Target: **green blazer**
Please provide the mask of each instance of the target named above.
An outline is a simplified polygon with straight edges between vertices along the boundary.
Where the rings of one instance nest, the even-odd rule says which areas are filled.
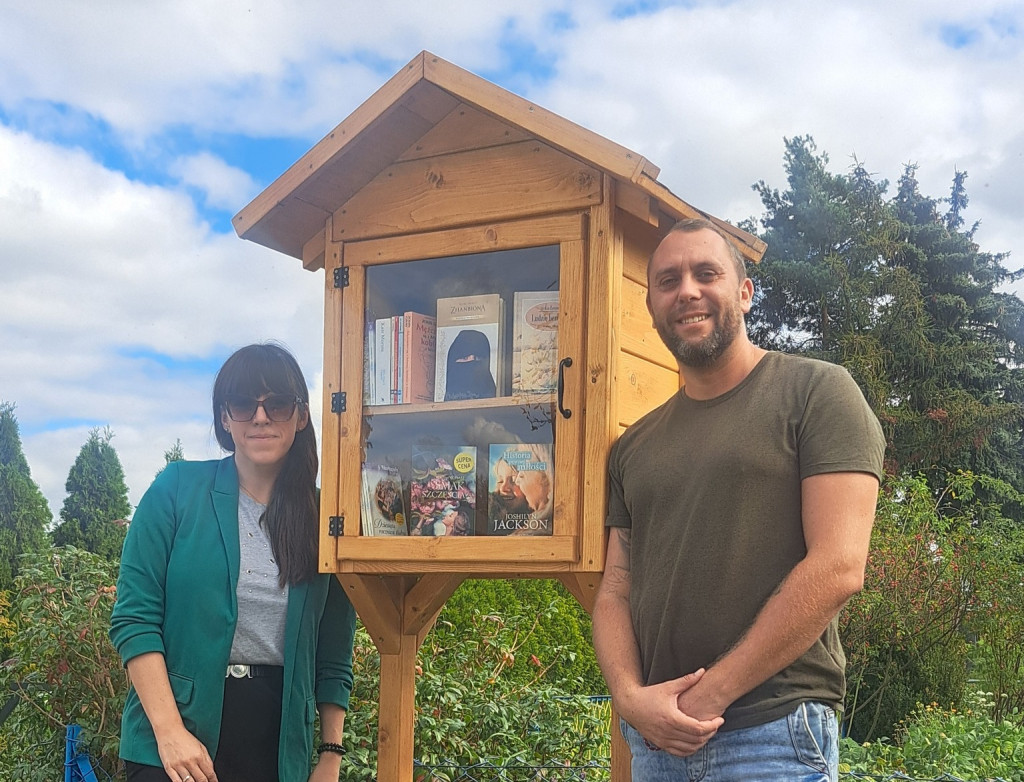
[[[139,504],[125,539],[110,632],[111,640],[125,662],[145,652],[163,653],[174,695],[185,726],[216,756],[223,703],[224,682],[237,616],[236,590],[240,557],[238,533],[238,477],[232,456],[220,461],[171,463],[160,473]],[[285,637],[283,700],[279,754],[280,782],[305,782],[311,769],[313,727],[317,703],[333,703],[347,709],[352,685],[352,652],[356,614],[336,578],[322,573],[311,582],[289,587]],[[120,754],[124,760],[161,767],[155,738],[135,691],[130,688],[123,714]]]

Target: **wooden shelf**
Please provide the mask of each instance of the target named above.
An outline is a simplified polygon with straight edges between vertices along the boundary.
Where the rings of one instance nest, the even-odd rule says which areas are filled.
[[[472,536],[468,537],[431,537],[343,538],[339,544],[339,551],[344,553],[344,559],[338,561],[338,572],[392,573],[427,572],[484,572],[497,569],[499,561],[505,569],[530,571],[567,570],[577,557],[575,537],[570,536]]]
[[[555,404],[556,395],[552,393],[537,393],[479,399],[442,402],[387,405],[368,405],[363,408],[365,413],[371,415],[409,415],[419,413],[431,413],[464,410],[475,410],[543,405],[548,406]]]

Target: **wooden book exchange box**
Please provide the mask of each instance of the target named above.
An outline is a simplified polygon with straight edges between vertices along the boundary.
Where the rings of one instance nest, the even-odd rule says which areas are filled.
[[[558,579],[590,611],[604,561],[607,451],[622,430],[679,388],[678,367],[652,328],[645,304],[647,257],[677,219],[705,215],[658,183],[659,169],[645,158],[424,51],[416,57],[233,218],[238,235],[301,260],[307,270],[325,269],[320,570],[336,573],[381,654],[379,780],[412,779],[415,654],[441,607],[465,578],[545,577]],[[716,219],[749,260],[759,260],[765,245],[754,237]]]

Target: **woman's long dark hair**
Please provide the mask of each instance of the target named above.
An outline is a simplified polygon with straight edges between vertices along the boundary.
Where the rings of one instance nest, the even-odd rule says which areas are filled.
[[[261,520],[265,525],[279,569],[279,585],[296,584],[312,579],[317,574],[318,507],[316,495],[316,478],[318,467],[318,452],[313,424],[310,420],[303,429],[298,431],[275,483],[265,514]],[[293,356],[285,348],[273,343],[248,345],[230,356],[220,370],[215,381],[212,400],[214,424],[217,440],[226,451],[235,452],[235,445],[230,433],[220,425],[227,398],[234,395],[253,397],[270,394],[293,395],[301,399],[308,416],[309,393],[302,372]]]

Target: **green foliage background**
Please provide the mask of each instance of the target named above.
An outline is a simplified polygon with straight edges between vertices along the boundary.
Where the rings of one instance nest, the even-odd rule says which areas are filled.
[[[530,658],[539,660],[546,682],[559,685],[575,695],[601,695],[607,693],[607,688],[596,661],[591,643],[591,617],[558,581],[543,579],[492,580],[475,579],[464,582],[451,597],[443,610],[435,633],[459,635],[465,627],[472,626],[472,618],[480,612],[506,617],[545,617],[545,621],[537,625],[524,640],[509,673],[515,682],[533,681],[537,668]]]
[[[52,533],[55,546],[74,546],[94,552],[108,559],[119,559],[127,528],[125,521],[131,512],[123,468],[111,442],[113,435],[112,431],[93,429],[70,470],[66,485],[67,494],[60,515],[60,521]]]
[[[25,556],[15,585],[9,640],[11,655],[0,670],[0,683],[7,692],[18,682],[22,700],[0,732],[0,778],[30,782],[49,782],[63,778],[65,726],[74,722],[83,726],[82,738],[105,769],[116,769],[121,713],[127,688],[124,670],[107,634],[116,591],[117,563],[87,551],[70,547]]]
[[[38,486],[31,477],[29,466],[23,452],[14,405],[3,401],[0,405],[0,592],[10,589],[18,572],[18,558],[22,552],[44,552],[49,546],[46,530],[52,519],[52,514]],[[0,655],[5,651],[0,639]]]

